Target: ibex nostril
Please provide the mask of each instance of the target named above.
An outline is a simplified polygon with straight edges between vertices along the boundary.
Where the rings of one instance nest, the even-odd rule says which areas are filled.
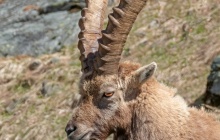
[[[72,125],[67,125],[65,129],[65,130],[67,134],[68,135],[69,135],[77,129],[77,127]]]

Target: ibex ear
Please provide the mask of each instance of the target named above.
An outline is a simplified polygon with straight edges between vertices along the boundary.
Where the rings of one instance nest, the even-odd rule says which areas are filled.
[[[140,86],[144,83],[151,77],[152,77],[152,76],[156,70],[157,66],[158,65],[154,62],[153,62],[148,65],[142,67],[138,69],[133,73],[132,78],[133,82],[136,82],[134,83],[136,86]]]

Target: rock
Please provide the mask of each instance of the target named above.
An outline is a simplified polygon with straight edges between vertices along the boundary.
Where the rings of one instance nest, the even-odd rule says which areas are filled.
[[[149,25],[150,28],[158,28],[159,26],[159,21],[157,20],[152,20]]]
[[[6,112],[11,114],[12,113],[13,113],[15,108],[16,108],[18,101],[14,99],[10,102],[10,103],[5,109]]]
[[[43,82],[42,85],[41,91],[40,89],[42,95],[45,96],[50,96],[56,93],[60,90],[60,86],[59,85],[55,83]]]
[[[32,71],[37,69],[41,64],[39,61],[34,61],[31,63],[30,64],[28,67],[30,71],[31,70]]]
[[[220,56],[219,56],[215,58],[211,66],[211,72],[209,76],[208,77],[207,87],[204,98],[204,101],[206,104],[218,107],[220,107]]]
[[[78,9],[82,8],[86,5],[83,0],[43,0],[39,1],[35,0],[11,0],[9,1],[4,1],[0,6],[0,56],[10,56],[25,55],[38,56],[38,55],[51,53],[59,51],[62,47],[67,46],[71,46],[77,39],[78,34],[79,30],[78,25],[78,21],[80,17],[80,13],[79,10],[74,13],[70,12],[73,9]]]
[[[220,71],[220,56],[218,56],[215,60],[214,58],[213,64],[212,62],[211,69],[214,71]]]
[[[16,111],[16,107],[21,104],[25,102],[28,98],[29,97],[22,97],[18,99],[13,99],[8,103],[10,104],[6,105],[5,110],[6,113],[10,114],[14,114]]]
[[[76,41],[78,37],[79,28],[78,27],[78,21],[81,16],[80,9],[85,8],[85,0],[21,0],[16,0],[4,1],[0,0],[0,56],[10,56],[25,55],[36,56],[44,54],[48,54],[60,51],[62,47],[69,47],[73,45]],[[115,0],[109,0],[109,5],[111,5],[117,1]]]

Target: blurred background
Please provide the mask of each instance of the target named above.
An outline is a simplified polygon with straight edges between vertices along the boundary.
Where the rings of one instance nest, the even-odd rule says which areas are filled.
[[[80,11],[85,5],[84,0],[0,0],[0,140],[61,140],[66,139],[66,135],[64,131],[65,126],[71,115],[71,106],[77,102],[78,86],[78,82],[80,74],[80,69],[79,52],[77,48],[78,22],[80,16]],[[147,4],[138,17],[132,29],[123,52],[123,60],[129,60],[138,62],[144,65],[154,61],[159,65],[156,74],[158,80],[172,87],[177,88],[177,94],[182,96],[186,100],[189,105],[207,109],[219,114],[220,96],[220,55],[220,14],[220,0],[149,0]],[[109,0],[109,5],[108,12],[111,12],[111,8],[117,4],[119,0]],[[105,22],[107,25],[107,17]]]

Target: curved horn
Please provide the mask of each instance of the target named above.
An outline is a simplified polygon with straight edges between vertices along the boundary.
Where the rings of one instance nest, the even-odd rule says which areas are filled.
[[[79,21],[79,26],[81,30],[81,31],[78,36],[79,38],[78,47],[81,53],[80,60],[82,64],[82,72],[87,76],[91,75],[94,71],[94,65],[93,63],[95,55],[94,53],[98,51],[99,44],[98,43],[98,39],[100,39],[102,35],[101,33],[102,27],[103,29],[104,17],[105,11],[107,7],[108,0],[86,0],[86,8],[83,9],[81,13],[82,17]]]
[[[109,15],[109,21],[107,27],[105,31],[103,31],[102,39],[100,39],[100,41],[97,59],[98,63],[98,73],[106,75],[107,74],[117,74],[118,72],[118,68],[123,48],[127,39],[127,37],[132,27],[132,26],[136,19],[139,13],[145,5],[147,1],[148,0],[121,0],[119,6],[115,8],[113,8],[113,13]]]

